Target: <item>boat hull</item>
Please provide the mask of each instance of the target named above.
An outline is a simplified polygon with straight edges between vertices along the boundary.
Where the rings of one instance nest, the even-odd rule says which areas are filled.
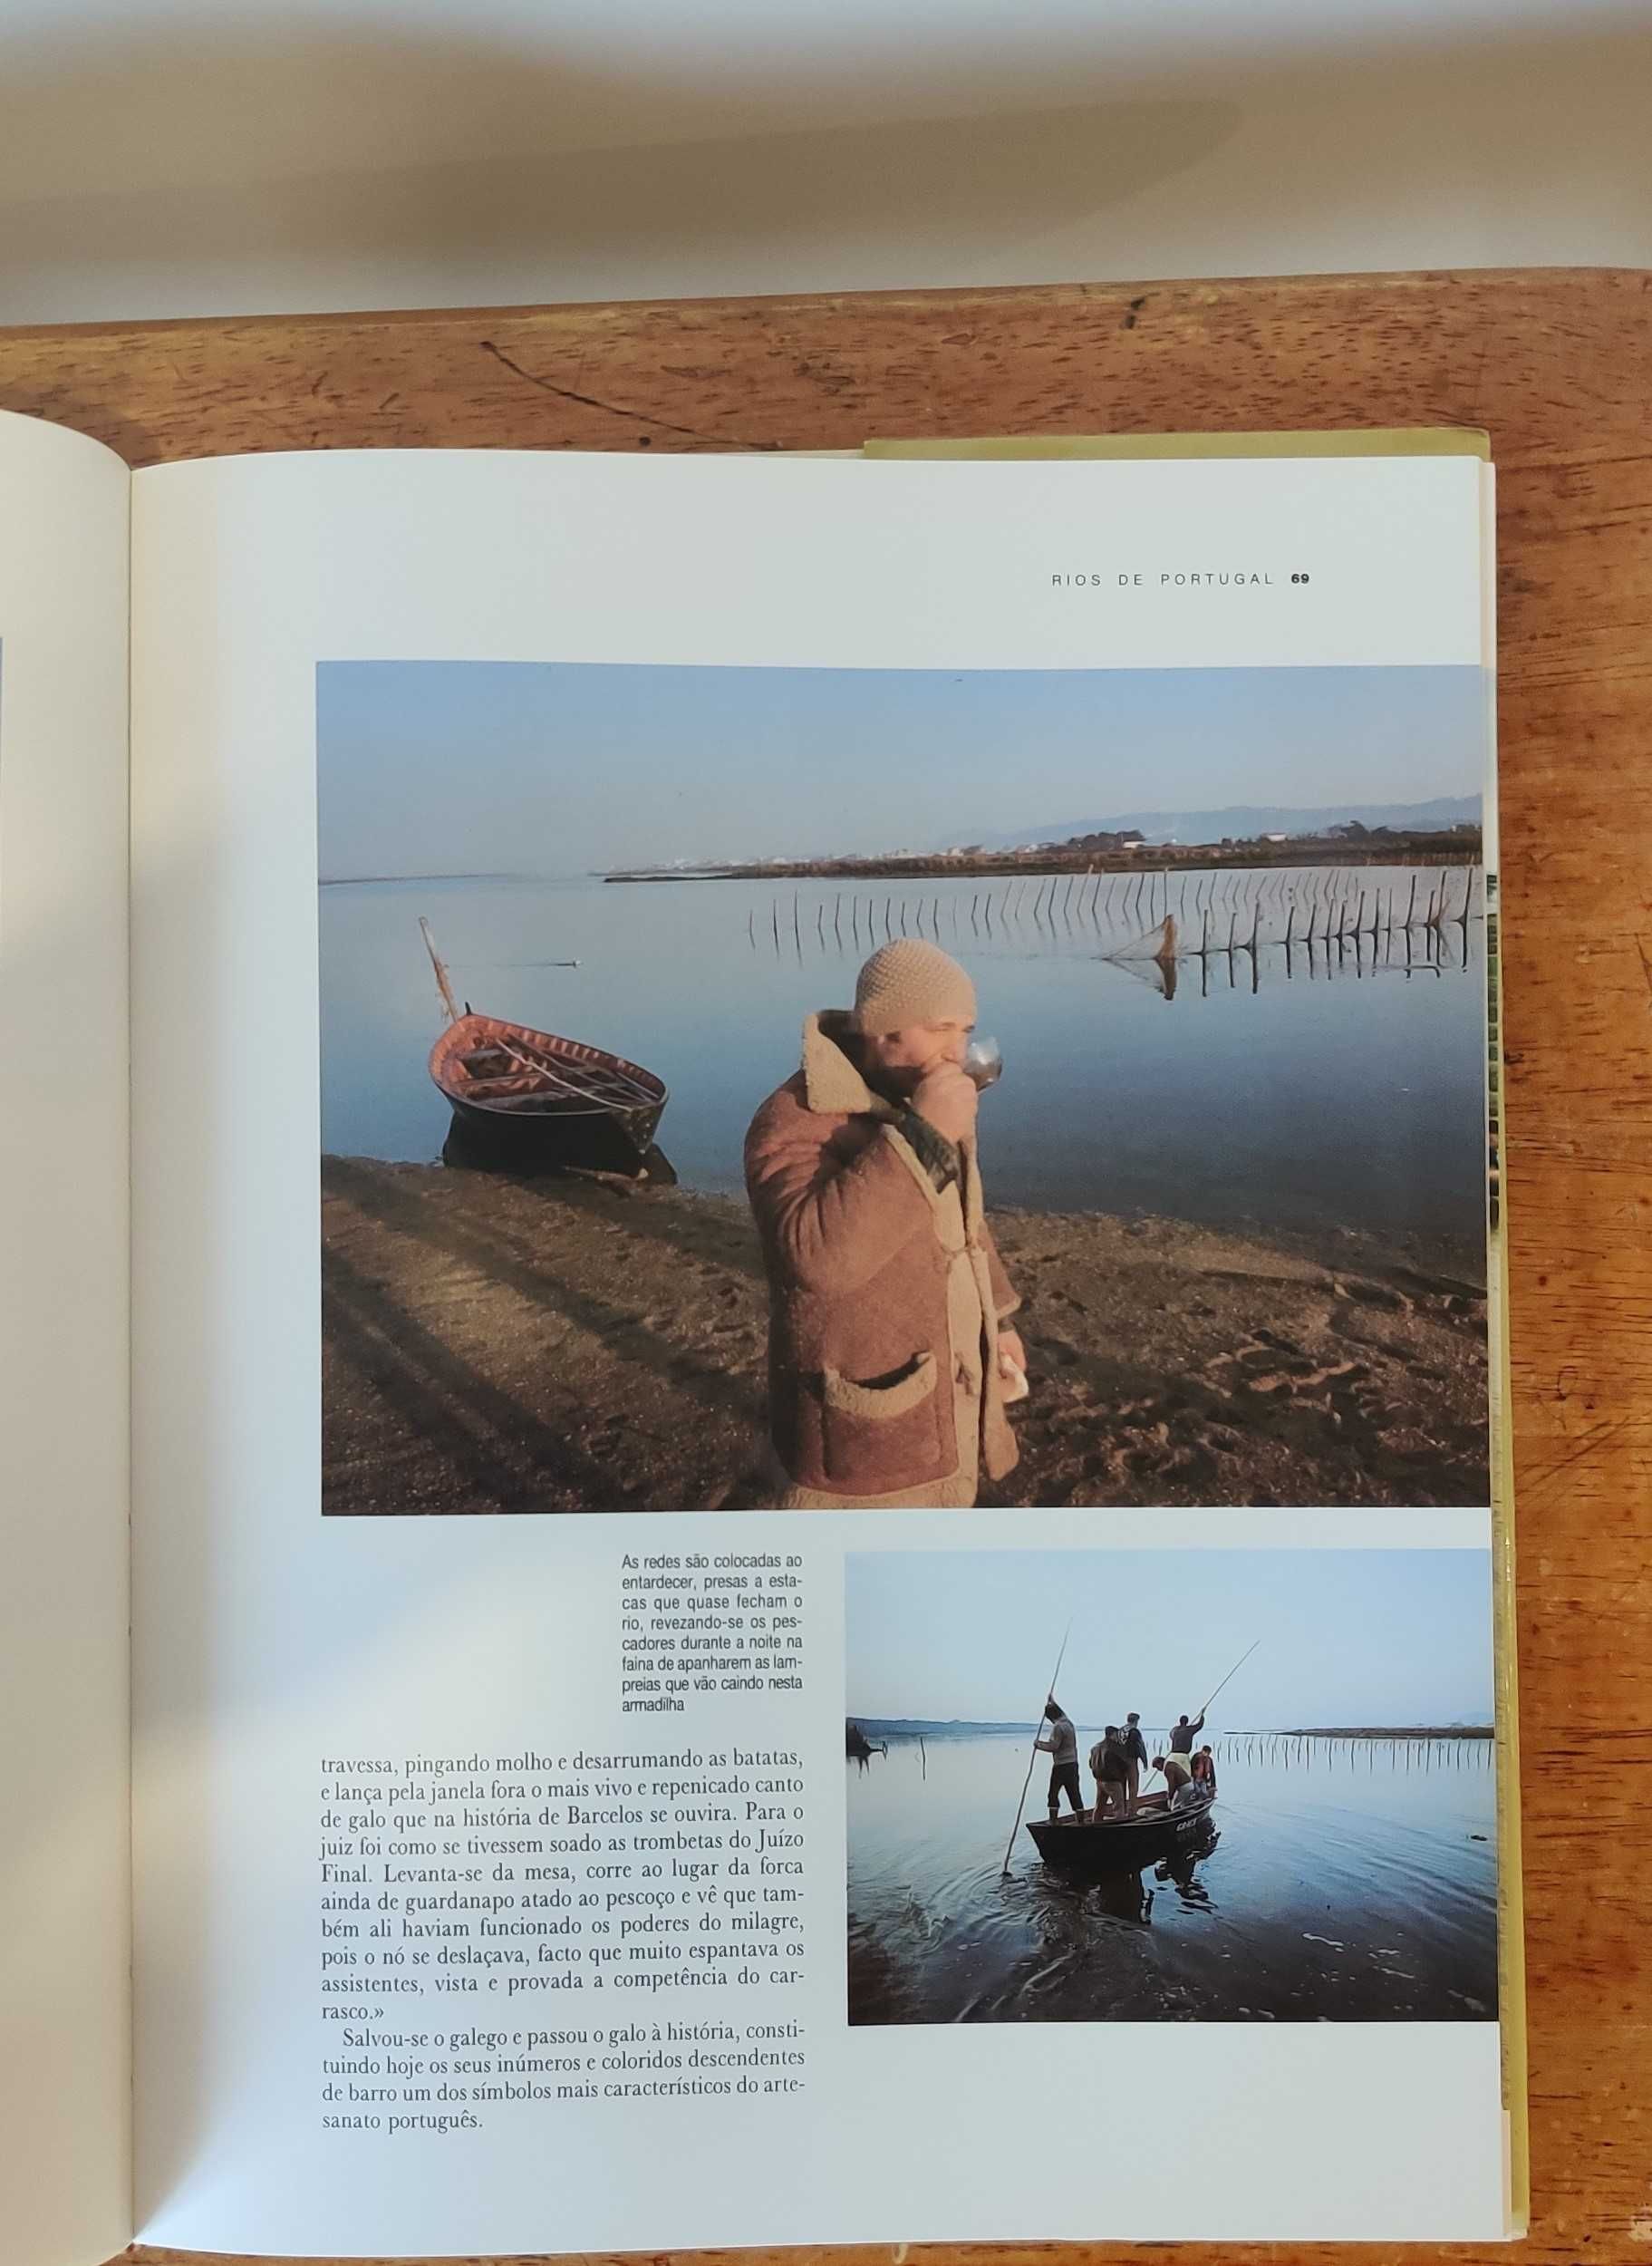
[[[517,1171],[592,1170],[647,1177],[649,1154],[669,1096],[662,1081],[641,1066],[595,1047],[489,1017],[467,1013],[440,1035],[429,1058],[431,1079],[450,1104],[454,1119],[444,1157],[459,1165]]]
[[[1214,1799],[1182,1811],[1157,1810],[1134,1819],[1096,1824],[1093,1812],[1086,1812],[1082,1819],[1063,1818],[1058,1824],[1029,1820],[1026,1827],[1045,1863],[1066,1870],[1093,1872],[1134,1870],[1199,1846],[1209,1835]]]
[[[647,1175],[647,1160],[662,1110],[657,1109],[618,1124],[605,1112],[594,1112],[550,1122],[513,1120],[475,1106],[454,1102],[450,1133],[443,1149],[445,1161],[474,1168],[526,1171],[588,1170],[640,1177]]]

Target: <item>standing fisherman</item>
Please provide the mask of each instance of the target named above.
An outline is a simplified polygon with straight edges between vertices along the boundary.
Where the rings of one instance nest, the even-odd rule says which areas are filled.
[[[1172,1754],[1188,1756],[1192,1751],[1193,1738],[1203,1727],[1206,1719],[1202,1711],[1196,1720],[1190,1722],[1185,1713],[1181,1716],[1170,1734],[1170,1749]]]
[[[1098,1823],[1106,1816],[1128,1817],[1132,1806],[1129,1796],[1129,1764],[1126,1746],[1118,1727],[1110,1724],[1105,1728],[1104,1738],[1091,1748],[1087,1761],[1097,1785],[1095,1816]]]
[[[1129,1815],[1134,1815],[1139,1798],[1141,1770],[1148,1763],[1148,1752],[1145,1739],[1139,1729],[1139,1711],[1131,1710],[1125,1718],[1125,1742],[1128,1764],[1127,1798]]]
[[[1050,1753],[1052,1764],[1048,1801],[1050,1823],[1057,1821],[1061,1792],[1066,1791],[1075,1818],[1083,1818],[1084,1806],[1078,1770],[1076,1729],[1052,1695],[1043,1711],[1050,1728],[1048,1736],[1034,1742],[1037,1750]]]

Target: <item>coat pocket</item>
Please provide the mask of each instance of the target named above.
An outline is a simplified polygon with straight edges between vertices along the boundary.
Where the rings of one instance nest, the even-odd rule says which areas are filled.
[[[942,1477],[942,1404],[937,1392],[941,1369],[933,1352],[923,1351],[898,1370],[871,1380],[855,1380],[829,1367],[822,1374],[822,1452],[826,1476],[834,1485],[868,1495],[892,1493]]]

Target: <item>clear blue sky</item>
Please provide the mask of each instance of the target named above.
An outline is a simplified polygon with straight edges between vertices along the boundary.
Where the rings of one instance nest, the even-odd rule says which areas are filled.
[[[1077,1721],[1096,1727],[1135,1707],[1151,1727],[1195,1709],[1255,1638],[1261,1645],[1219,1700],[1212,1729],[1489,1723],[1493,1708],[1490,1554],[1481,1550],[1325,1550],[851,1554],[845,1557],[846,1709],[855,1716],[1029,1722],[1039,1709],[1068,1620],[1073,1624],[1057,1696]]]
[[[1484,681],[1474,668],[1298,669],[977,673],[470,663],[330,663],[317,671],[322,876],[480,872],[565,874],[652,862],[936,848],[996,833],[1161,809],[1414,801],[1479,792],[1484,761]]]

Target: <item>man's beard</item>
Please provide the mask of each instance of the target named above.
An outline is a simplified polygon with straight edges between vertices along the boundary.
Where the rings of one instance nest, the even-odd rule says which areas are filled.
[[[891,1066],[875,1060],[868,1067],[863,1064],[863,1075],[871,1088],[891,1102],[903,1103],[911,1099],[925,1072],[917,1066]]]
[[[924,1074],[919,1066],[891,1066],[882,1060],[862,1035],[850,1032],[846,1048],[868,1087],[892,1103],[909,1100]]]

